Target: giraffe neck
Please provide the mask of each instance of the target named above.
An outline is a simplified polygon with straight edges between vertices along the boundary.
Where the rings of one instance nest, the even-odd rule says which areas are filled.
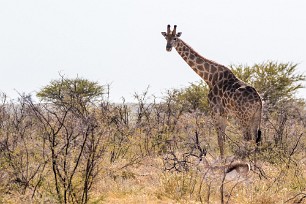
[[[177,43],[175,47],[175,48],[179,54],[196,73],[207,83],[210,88],[211,88],[220,81],[228,78],[237,79],[234,75],[229,69],[224,66],[212,61],[207,59],[203,57],[194,50],[190,46],[180,39],[177,39]]]

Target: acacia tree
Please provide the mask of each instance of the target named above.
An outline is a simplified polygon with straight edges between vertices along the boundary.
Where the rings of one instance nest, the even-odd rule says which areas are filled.
[[[37,95],[43,102],[37,105],[29,101],[37,119],[44,126],[44,135],[47,139],[51,159],[50,159],[55,188],[55,192],[57,196],[57,200],[61,203],[86,203],[89,199],[88,195],[98,169],[98,164],[105,150],[102,142],[103,136],[103,131],[104,127],[99,127],[99,123],[96,116],[99,114],[99,110],[96,106],[96,102],[103,98],[103,87],[94,82],[84,79],[77,78],[75,79],[67,79],[63,76],[58,80],[54,80],[48,85],[43,88]]]

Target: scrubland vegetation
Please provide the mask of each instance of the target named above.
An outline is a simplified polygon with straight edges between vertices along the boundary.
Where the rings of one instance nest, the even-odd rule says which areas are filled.
[[[61,76],[37,92],[38,101],[29,95],[22,95],[17,99],[11,100],[3,93],[0,97],[0,203],[255,203],[306,203],[306,100],[295,98],[295,92],[302,87],[300,82],[305,81],[305,76],[296,74],[296,64],[288,63],[265,62],[251,67],[245,66],[230,66],[237,76],[256,87],[264,101],[264,108],[261,127],[263,140],[261,146],[257,148],[253,143],[246,144],[242,139],[242,134],[232,118],[226,133],[226,161],[220,161],[216,135],[210,116],[206,97],[208,90],[207,86],[201,82],[192,83],[188,88],[170,90],[157,100],[146,91],[135,94],[136,103],[113,103],[108,99],[109,87],[80,78],[71,79]],[[228,179],[227,167],[234,163],[246,163],[252,169],[244,174],[238,174]]]

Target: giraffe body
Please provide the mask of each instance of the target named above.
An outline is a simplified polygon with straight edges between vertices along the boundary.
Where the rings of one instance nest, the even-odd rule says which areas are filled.
[[[255,88],[247,84],[236,77],[229,68],[207,59],[199,54],[187,44],[179,38],[182,33],[176,33],[176,25],[173,31],[170,30],[170,25],[168,25],[167,34],[166,32],[162,32],[167,41],[166,51],[170,51],[173,46],[186,63],[208,84],[210,90],[208,95],[208,99],[211,110],[213,120],[218,136],[218,141],[221,157],[224,155],[224,149],[225,131],[227,124],[227,117],[231,115],[235,117],[241,128],[245,140],[255,140],[257,144],[261,141],[260,123],[261,119],[262,103],[261,99]]]

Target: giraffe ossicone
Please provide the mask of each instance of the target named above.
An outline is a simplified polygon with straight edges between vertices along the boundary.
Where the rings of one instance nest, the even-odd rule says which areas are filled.
[[[218,135],[218,142],[221,157],[224,157],[224,149],[225,131],[227,124],[227,117],[230,115],[234,116],[239,124],[243,134],[244,139],[248,141],[253,139],[258,145],[261,140],[261,133],[260,128],[262,108],[262,102],[260,96],[254,88],[237,78],[230,69],[204,57],[199,54],[185,42],[179,38],[181,36],[181,32],[177,32],[177,28],[176,24],[171,32],[170,24],[167,27],[167,32],[162,32],[162,34],[165,38],[167,42],[166,46],[166,50],[171,51],[174,47],[178,53],[195,72],[206,82],[209,87],[208,99],[211,110],[213,122]]]

